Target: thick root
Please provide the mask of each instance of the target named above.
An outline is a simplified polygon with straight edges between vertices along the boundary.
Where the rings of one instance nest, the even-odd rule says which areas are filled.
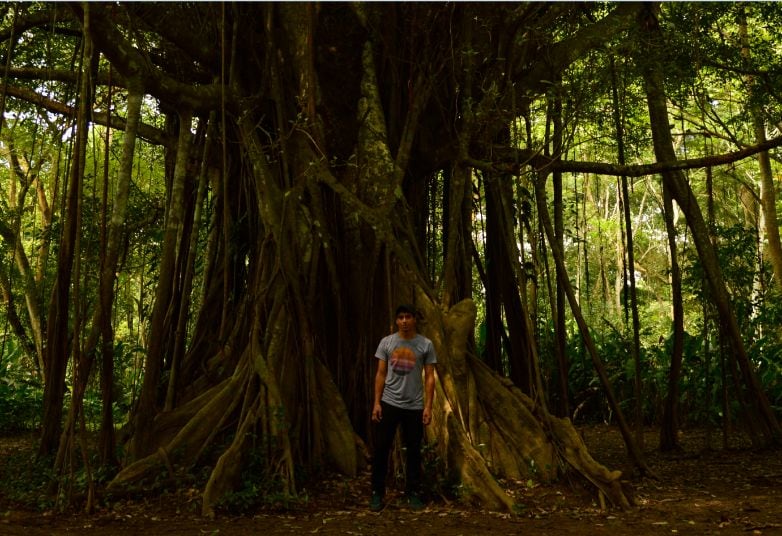
[[[241,384],[246,380],[235,375],[231,379],[222,383],[222,388],[210,398],[204,401],[203,405],[193,416],[165,446],[161,446],[155,453],[131,463],[116,475],[109,485],[109,489],[136,483],[152,472],[156,472],[170,464],[171,458],[181,465],[190,465],[208,442],[223,420],[226,414],[233,410],[242,396]]]
[[[475,309],[471,301],[460,302],[447,315],[443,315],[423,294],[418,299],[423,302],[422,308],[425,316],[425,334],[433,340],[438,356],[437,375],[438,379],[432,419],[428,432],[440,451],[440,455],[449,469],[457,471],[461,479],[465,495],[475,498],[489,509],[513,511],[513,500],[498,484],[477,447],[479,443],[475,441],[481,422],[485,421],[480,414],[476,386],[466,358],[467,341],[470,331],[464,327],[474,324]],[[474,423],[471,431],[469,422]]]
[[[315,376],[318,380],[318,388],[316,392],[320,402],[315,409],[320,412],[320,418],[322,426],[321,431],[325,445],[326,457],[340,473],[350,477],[355,477],[362,463],[358,448],[361,442],[354,432],[343,399],[331,378],[330,372],[319,360],[315,360],[317,370]]]
[[[244,418],[231,445],[220,457],[211,474],[202,496],[202,515],[212,518],[216,517],[214,507],[226,491],[233,488],[241,472],[242,456],[248,442],[248,431],[252,429],[258,420],[256,411],[252,409]]]
[[[495,451],[491,459],[492,468],[496,474],[514,479],[531,478],[545,482],[554,480],[557,475],[556,455],[550,440],[539,420],[518,397],[523,394],[507,380],[500,377],[477,359],[471,358],[471,364],[481,396],[481,403],[486,420],[487,437],[482,438],[485,443],[494,446]]]
[[[451,468],[457,468],[467,492],[482,501],[487,508],[512,510],[512,501],[497,484],[492,475],[517,479],[533,478],[539,481],[551,481],[557,478],[561,469],[568,465],[582,475],[616,506],[623,508],[631,507],[632,499],[620,481],[621,471],[610,471],[593,459],[569,420],[552,417],[509,381],[490,369],[481,361],[467,353],[468,339],[474,327],[475,306],[469,299],[460,302],[444,313],[420,291],[416,298],[426,318],[421,331],[434,342],[438,355],[437,373],[439,381],[434,406],[433,425],[429,432],[442,450],[441,454]]]
[[[604,466],[593,459],[589,453],[583,441],[570,421],[566,419],[549,416],[551,430],[562,449],[562,454],[567,462],[571,466],[593,484],[614,505],[623,509],[629,509],[634,503],[631,495],[621,481],[622,472],[618,470],[610,471]]]
[[[514,504],[512,499],[498,484],[481,455],[470,442],[459,420],[450,408],[448,402],[443,398],[441,402],[436,402],[437,407],[433,414],[433,420],[427,432],[434,435],[432,439],[436,444],[441,456],[446,462],[446,470],[452,470],[457,472],[461,481],[465,498],[474,498],[488,509],[512,511]]]

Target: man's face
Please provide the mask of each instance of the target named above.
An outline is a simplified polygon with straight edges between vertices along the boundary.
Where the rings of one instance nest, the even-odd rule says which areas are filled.
[[[416,326],[416,319],[414,315],[408,312],[400,312],[396,319],[396,323],[397,327],[401,333],[406,334],[415,332]]]

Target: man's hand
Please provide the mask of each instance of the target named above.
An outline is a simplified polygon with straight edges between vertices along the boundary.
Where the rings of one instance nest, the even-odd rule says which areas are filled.
[[[377,370],[374,382],[374,393],[375,395],[371,418],[372,422],[379,423],[382,419],[382,412],[381,399],[384,388],[387,375],[388,365],[387,361],[382,359],[377,359]]]
[[[374,405],[371,418],[373,422],[379,423],[382,419],[382,407],[380,403]]]
[[[431,409],[427,408],[424,408],[423,412],[422,421],[424,425],[429,425],[431,421]]]

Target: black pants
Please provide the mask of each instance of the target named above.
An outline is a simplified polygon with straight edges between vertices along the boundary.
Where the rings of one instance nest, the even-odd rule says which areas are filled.
[[[382,410],[382,420],[375,425],[376,438],[372,468],[372,491],[384,495],[389,456],[397,428],[401,424],[402,431],[406,453],[406,482],[405,489],[407,493],[419,491],[421,476],[421,446],[423,435],[422,410],[415,410],[403,409],[381,402]]]

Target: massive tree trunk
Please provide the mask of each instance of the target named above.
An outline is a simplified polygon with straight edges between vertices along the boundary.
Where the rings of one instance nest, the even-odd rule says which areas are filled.
[[[508,103],[543,92],[550,78],[627,26],[635,7],[620,6],[600,20],[586,22],[573,6],[524,5],[308,4],[72,4],[71,8],[122,84],[136,84],[160,103],[160,111],[175,127],[177,140],[154,130],[149,136],[167,145],[168,161],[166,218],[141,393],[129,427],[128,458],[111,486],[134,483],[150,475],[202,463],[214,467],[203,494],[203,513],[212,516],[221,497],[238,483],[244,462],[257,453],[263,461],[262,476],[288,494],[296,494],[295,465],[330,466],[354,476],[364,464],[372,354],[397,301],[415,300],[427,316],[422,331],[434,340],[439,356],[436,408],[430,440],[481,502],[493,508],[512,509],[512,502],[493,476],[554,478],[571,467],[620,507],[631,503],[615,472],[592,461],[570,422],[548,415],[536,370],[517,377],[520,386],[498,375],[470,354],[476,309],[472,301],[471,233],[473,180],[471,154],[492,155],[482,140],[495,138],[515,118]],[[68,345],[68,307],[82,157],[70,177],[57,285],[53,292],[47,348],[47,429],[41,449],[55,447]],[[443,258],[426,259],[420,241],[426,216],[420,182],[440,173],[450,176],[444,223],[430,232],[442,232]],[[538,361],[529,315],[510,279],[503,286],[506,307],[512,312],[517,346],[532,370]],[[510,245],[509,187],[491,190],[504,255],[518,255]],[[540,35],[554,34],[562,17],[570,16],[580,29],[561,42],[534,39],[518,48],[519,28],[540,25]],[[197,230],[208,218],[197,211],[208,179],[213,208],[208,248],[196,264]],[[193,266],[201,266],[204,291],[189,310]],[[97,322],[105,346],[114,335],[99,319],[112,310],[102,301]],[[83,155],[86,138],[86,109],[81,112],[76,155]],[[127,127],[130,145],[139,95],[132,91]],[[163,54],[149,54],[132,43],[158,42]],[[110,273],[101,273],[101,300],[109,296]],[[125,23],[150,39],[129,41]],[[112,228],[123,220],[120,192]],[[110,234],[105,270],[114,263]],[[191,195],[195,176],[201,180],[195,203]],[[502,273],[518,272],[514,257]],[[438,267],[436,281],[430,281],[428,265]],[[191,136],[194,119],[203,135]],[[83,90],[80,103],[86,108],[89,92]],[[527,396],[534,382],[538,399]]]

